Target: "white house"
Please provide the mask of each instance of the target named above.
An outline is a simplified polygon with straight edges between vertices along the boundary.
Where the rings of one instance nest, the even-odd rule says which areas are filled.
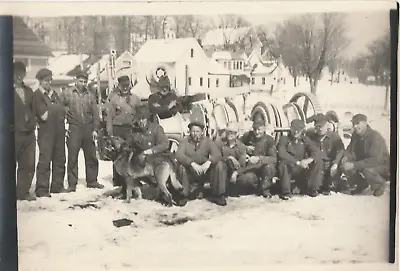
[[[49,65],[46,67],[49,69],[53,72],[53,75],[65,75],[70,71],[87,59],[90,57],[86,54],[79,55],[77,54],[64,54],[49,60]]]
[[[27,26],[21,17],[13,16],[13,53],[14,61],[20,61],[24,63],[27,67],[27,71],[26,82],[29,84],[34,83],[36,74],[39,69],[44,68],[48,65],[49,58],[54,57],[52,53],[50,48],[40,40],[38,36]]]
[[[163,67],[166,71],[170,79],[173,89],[174,87],[179,95],[190,94],[209,91],[209,89],[221,87],[229,81],[229,77],[223,69],[223,67],[215,66],[219,63],[212,63],[203,50],[195,38],[171,38],[167,39],[155,39],[146,41],[134,57],[138,65],[138,80],[137,91],[144,92],[143,88],[147,88],[147,95],[152,92],[146,81],[146,77],[149,78],[155,73],[158,67]]]

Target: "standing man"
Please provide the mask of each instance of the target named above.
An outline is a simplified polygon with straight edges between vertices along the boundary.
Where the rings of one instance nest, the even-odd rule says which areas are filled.
[[[62,102],[65,107],[67,116],[67,131],[68,137],[67,141],[68,151],[68,164],[67,168],[68,174],[68,192],[75,192],[78,180],[78,161],[79,151],[83,149],[85,159],[86,177],[87,187],[102,189],[104,185],[97,183],[99,164],[96,154],[96,149],[95,142],[100,124],[99,112],[97,106],[95,94],[87,89],[87,84],[88,76],[83,72],[79,72],[76,77],[76,83],[74,87],[66,90],[62,93]]]
[[[354,131],[351,138],[351,141],[345,152],[345,154],[340,167],[348,178],[350,183],[356,184],[355,188],[351,190],[351,194],[372,194],[375,196],[380,196],[384,194],[386,181],[389,180],[390,170],[390,155],[385,141],[381,134],[370,127],[367,121],[367,117],[362,114],[356,114],[352,119]]]
[[[118,78],[118,87],[112,93],[109,98],[109,101],[106,106],[107,110],[106,125],[107,132],[109,136],[114,137],[120,137],[125,141],[130,134],[134,121],[134,119],[137,108],[141,103],[140,98],[136,95],[130,92],[131,86],[130,78],[127,76],[122,76]],[[123,179],[118,173],[113,166],[113,186],[121,186],[125,183]],[[124,189],[122,189],[122,198],[126,197]]]
[[[228,187],[229,193],[230,196],[237,197],[238,195],[238,191],[236,186],[238,175],[238,170],[246,165],[246,147],[238,138],[238,134],[239,130],[238,123],[230,122],[227,126],[226,130],[225,137],[217,141],[216,144],[222,155],[222,161],[224,162],[223,175],[221,178],[224,180]]]
[[[168,118],[176,114],[180,110],[180,106],[177,100],[177,95],[171,91],[170,81],[167,75],[162,75],[160,78],[157,86],[159,91],[149,96],[148,104],[150,112],[153,116],[158,115],[160,119]]]
[[[39,125],[38,134],[39,158],[36,175],[37,180],[36,185],[36,197],[51,197],[49,192],[50,172],[50,165],[52,170],[52,179],[50,193],[62,193],[66,192],[64,187],[65,165],[66,160],[65,153],[65,110],[62,101],[56,92],[51,88],[52,76],[52,72],[45,68],[38,71],[36,77],[39,82],[39,87],[34,94],[34,100],[36,108],[36,113]]]
[[[179,164],[179,179],[182,183],[185,200],[190,199],[199,199],[203,198],[203,192],[205,180],[210,180],[211,184],[212,194],[210,201],[218,205],[225,206],[226,202],[225,194],[226,190],[226,185],[225,181],[222,177],[224,165],[221,159],[221,154],[214,142],[209,138],[204,135],[204,122],[192,114],[190,122],[188,126],[190,131],[189,137],[182,139],[176,153],[176,158]]]
[[[243,170],[243,174],[238,177],[238,185],[255,189],[258,195],[261,195],[266,198],[271,198],[270,188],[272,184],[272,179],[276,173],[277,153],[275,141],[272,137],[266,134],[266,125],[264,121],[260,119],[256,119],[253,124],[253,130],[246,133],[242,136],[242,141],[246,146],[246,152],[249,158],[246,166]]]
[[[332,184],[337,190],[342,190],[346,189],[343,182],[341,182],[341,173],[338,169],[339,164],[343,156],[344,152],[344,145],[342,140],[337,133],[332,131],[328,131],[328,118],[323,114],[318,114],[314,116],[314,129],[307,130],[307,135],[318,148],[321,156],[323,165],[321,174],[317,177],[321,179],[317,183],[322,183],[321,192],[325,195],[330,195],[330,191],[332,188]]]
[[[35,112],[34,95],[32,89],[25,85],[23,81],[26,75],[26,66],[21,62],[16,62],[13,64],[14,72],[14,123],[15,145],[15,158],[18,166],[17,175],[17,200],[25,200],[32,201],[37,199],[33,196],[29,193],[35,170],[36,140],[35,131],[37,122]]]
[[[289,136],[282,136],[278,144],[278,152],[279,164],[278,168],[281,185],[281,193],[280,198],[284,200],[290,199],[291,191],[291,182],[292,178],[298,182],[301,193],[304,194],[308,193],[309,197],[314,197],[318,196],[318,192],[320,185],[318,178],[322,167],[322,161],[319,154],[319,151],[309,138],[304,135],[305,125],[301,120],[296,119],[291,122]]]

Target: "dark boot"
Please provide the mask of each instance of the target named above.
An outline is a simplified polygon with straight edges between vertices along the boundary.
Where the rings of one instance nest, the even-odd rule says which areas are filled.
[[[386,187],[386,185],[384,182],[381,186],[380,184],[377,188],[376,187],[373,193],[374,196],[379,197],[383,195],[385,191]]]
[[[283,194],[279,196],[280,199],[285,200],[290,200],[291,199],[291,195],[289,194]]]
[[[66,190],[64,187],[60,189],[53,189],[49,192],[53,194],[67,193],[69,192],[67,188]]]
[[[95,182],[93,183],[87,184],[87,187],[90,188],[99,189],[103,189],[104,187],[105,186],[97,182]]]
[[[51,198],[51,197],[50,193],[46,192],[36,192],[36,197],[41,198],[45,197],[50,198]]]
[[[312,197],[316,197],[320,194],[316,191],[315,190],[311,191],[308,193],[308,196]]]
[[[226,206],[227,204],[225,196],[221,195],[217,196],[213,196],[210,198],[210,202],[214,203],[220,206]]]
[[[17,199],[17,200],[22,201],[36,201],[36,197],[29,194],[29,193],[27,194],[22,196],[18,196]]]

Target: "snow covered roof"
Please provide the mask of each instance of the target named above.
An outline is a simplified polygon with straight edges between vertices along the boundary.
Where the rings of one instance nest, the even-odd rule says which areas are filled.
[[[209,74],[222,75],[229,75],[230,73],[230,71],[223,67],[223,65],[219,63],[214,60],[210,60],[209,64],[208,71]]]
[[[247,58],[244,53],[240,53],[227,51],[216,51],[212,53],[211,58],[214,60],[246,60]]]
[[[203,46],[219,46],[223,45],[227,43],[234,43],[243,37],[250,31],[251,27],[240,27],[236,28],[224,28],[211,30],[206,33],[204,38],[202,42]]]
[[[265,65],[257,65],[257,67],[251,73],[252,75],[259,74],[271,74],[276,70],[278,66],[276,65],[270,65],[269,67]]]
[[[100,63],[100,71],[102,71],[106,69],[106,65],[108,64],[109,58],[109,54],[105,54],[107,55],[104,55],[97,61],[92,65],[91,66],[88,71],[89,75],[89,80],[95,80],[97,76],[97,71],[98,63]]]
[[[62,55],[58,57],[54,58],[49,61],[50,64],[46,67],[52,71],[54,75],[65,75],[70,71],[80,64],[81,60],[81,56],[82,57],[82,61],[86,60],[89,56],[85,54],[81,55],[73,54]]]
[[[179,38],[175,39],[159,39],[147,40],[141,47],[134,57],[138,63],[143,62],[155,62],[172,63],[177,61],[181,57],[185,50],[191,47],[196,46],[200,46],[195,38]]]
[[[24,21],[22,17],[14,16],[12,19],[13,23],[13,55],[24,56],[49,57],[54,57],[51,51],[50,47],[46,44],[42,42],[38,36],[30,29]]]

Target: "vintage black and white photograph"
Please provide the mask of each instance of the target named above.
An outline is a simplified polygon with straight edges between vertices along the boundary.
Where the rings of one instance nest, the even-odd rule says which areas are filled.
[[[47,16],[13,16],[13,52],[16,178],[19,266],[20,270],[131,270],[138,268],[182,268],[188,270],[193,266],[228,266],[245,268],[249,265],[386,263],[389,255],[389,218],[390,182],[396,182],[396,176],[390,176],[390,25],[389,10],[331,12],[269,13],[225,13],[222,5],[220,14],[140,14],[55,16],[50,9]]]

